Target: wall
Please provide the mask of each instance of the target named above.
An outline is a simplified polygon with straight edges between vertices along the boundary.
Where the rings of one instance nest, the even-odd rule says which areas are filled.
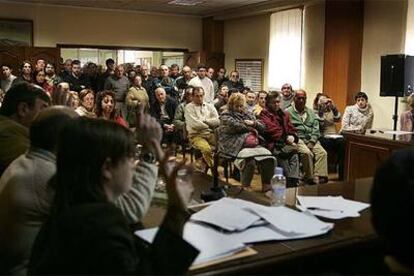
[[[224,34],[223,51],[225,54],[225,67],[229,72],[235,68],[235,59],[239,58],[264,59],[264,89],[267,89],[267,66],[269,42],[270,14],[263,14],[263,15],[244,18],[226,21],[224,23]]]
[[[406,24],[407,0],[396,0],[392,1],[384,0],[365,0],[364,17],[363,48],[362,53],[361,82],[361,90],[367,93],[371,104],[374,110],[374,128],[385,128],[392,129],[393,125],[392,117],[394,110],[394,98],[388,97],[379,97],[380,83],[380,58],[382,55],[404,53]],[[399,113],[405,110],[405,106],[400,106]]]
[[[308,99],[307,106],[311,106],[314,98],[318,92],[322,92],[323,88],[323,76],[324,54],[325,26],[325,1],[316,1],[305,6],[304,13],[303,45],[303,54],[302,77],[302,87],[308,94]]]
[[[32,19],[34,23],[34,46],[55,47],[57,43],[62,44],[107,45],[143,47],[180,48],[196,51],[201,50],[202,38],[202,18],[151,14],[123,11],[115,11],[99,9],[52,6],[42,5],[18,4],[7,2],[0,2],[0,18],[11,18]]]
[[[269,89],[267,82],[268,74],[267,62],[268,58],[269,46],[270,14],[263,14],[263,15],[225,21],[224,26],[224,41],[225,67],[229,70],[234,69],[235,58],[260,58],[265,60],[264,67],[264,90]],[[309,94],[308,98],[312,100],[316,93],[322,91],[323,81],[324,31],[324,20],[325,8],[324,1],[313,1],[305,6],[304,13],[303,54],[302,82],[302,86]]]

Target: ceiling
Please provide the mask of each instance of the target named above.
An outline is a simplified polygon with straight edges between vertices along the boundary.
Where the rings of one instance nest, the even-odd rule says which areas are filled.
[[[203,17],[226,13],[226,11],[231,15],[232,11],[242,9],[240,8],[247,9],[260,5],[267,4],[267,2],[275,3],[279,2],[287,2],[280,0],[14,0],[14,2],[55,5],[98,8],[148,12],[164,13],[182,15],[200,16]],[[183,2],[191,5],[185,5],[169,4],[169,2],[176,2],[174,1]]]

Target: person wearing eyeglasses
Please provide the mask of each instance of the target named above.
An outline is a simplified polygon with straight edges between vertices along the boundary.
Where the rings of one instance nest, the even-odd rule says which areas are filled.
[[[242,79],[240,79],[239,72],[236,70],[232,70],[229,76],[229,80],[224,83],[228,86],[229,90],[233,88],[237,89],[239,92],[243,92],[244,88],[244,85]]]

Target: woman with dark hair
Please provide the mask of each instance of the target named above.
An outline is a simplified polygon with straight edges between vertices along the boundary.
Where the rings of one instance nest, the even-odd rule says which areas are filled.
[[[263,147],[259,146],[259,134],[263,132],[265,127],[262,123],[256,120],[255,116],[247,111],[246,106],[246,101],[245,96],[241,93],[233,93],[230,97],[228,103],[228,111],[224,112],[220,115],[220,120],[221,124],[218,129],[218,145],[220,152],[228,155],[236,159],[234,163],[241,173],[241,183],[244,189],[250,189],[250,185],[255,171],[256,162],[260,169],[262,184],[262,191],[267,192],[270,188],[270,181],[273,175],[276,161],[271,152]]]
[[[46,80],[46,76],[45,71],[41,70],[39,71],[35,71],[33,75],[34,77],[34,81],[33,83],[43,88],[47,94],[51,97],[53,92],[53,86],[49,85],[47,81]]]
[[[363,92],[358,92],[355,98],[355,105],[349,106],[346,107],[342,121],[342,126],[341,131],[350,131],[360,133],[364,133],[368,129],[372,127],[374,115],[372,108],[368,102],[368,96]]]
[[[120,115],[116,114],[115,103],[115,93],[109,90],[104,90],[106,91],[99,92],[97,95],[95,112],[97,117],[102,119],[114,121],[121,125],[128,128],[128,124]]]
[[[74,110],[81,116],[85,116],[89,118],[96,118],[96,115],[94,111],[95,96],[93,91],[89,89],[84,89],[79,92],[79,97],[80,103],[79,107]]]
[[[299,158],[298,154],[297,143],[299,140],[296,130],[291,121],[289,113],[282,110],[282,96],[279,92],[273,91],[266,96],[266,103],[265,107],[260,114],[260,121],[264,124],[266,128],[264,137],[266,142],[266,147],[274,154],[277,159],[278,165],[283,168],[287,181],[287,186],[296,186],[299,181]]]
[[[166,215],[152,244],[150,247],[132,233],[121,211],[113,203],[131,188],[133,179],[134,159],[134,135],[129,130],[111,121],[78,118],[65,126],[60,134],[57,155],[57,171],[52,185],[55,189],[55,196],[48,221],[43,225],[35,242],[29,266],[29,274],[184,274],[197,255],[197,250],[182,239],[183,227],[189,216],[185,206],[189,201],[192,191],[191,183],[175,182],[175,176],[178,170],[185,169],[191,174],[191,169],[186,167],[181,163],[172,170],[166,170],[169,154],[161,161],[160,165],[168,182],[167,189],[169,201]],[[155,120],[140,113],[140,120],[146,120],[144,130],[149,137],[160,136],[161,131]],[[154,139],[148,138],[143,143],[143,149],[151,149]],[[78,145],[75,147],[68,147],[72,144]]]

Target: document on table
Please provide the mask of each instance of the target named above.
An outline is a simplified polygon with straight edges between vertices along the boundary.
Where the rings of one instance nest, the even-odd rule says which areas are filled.
[[[228,236],[208,226],[193,222],[187,222],[184,228],[183,239],[197,248],[200,252],[193,264],[198,264],[203,263],[236,253],[246,248],[246,247],[242,242],[235,239],[228,239]],[[152,243],[159,228],[152,228],[135,232],[136,235],[150,243]]]
[[[247,209],[243,208],[243,206],[237,204],[230,199],[224,198],[215,202],[209,206],[191,216],[191,221],[197,221],[206,223],[214,225],[223,229],[227,231],[238,231],[243,230],[254,224],[260,220],[261,217]]]
[[[385,130],[387,131],[382,131],[387,134],[398,135],[414,134],[414,132],[404,131],[397,131]]]
[[[341,196],[299,196],[298,194],[297,198],[300,204],[297,206],[300,210],[309,212],[315,215],[332,219],[340,219],[348,217],[356,217],[360,216],[359,212],[369,207],[371,204],[351,200],[345,199]]]

